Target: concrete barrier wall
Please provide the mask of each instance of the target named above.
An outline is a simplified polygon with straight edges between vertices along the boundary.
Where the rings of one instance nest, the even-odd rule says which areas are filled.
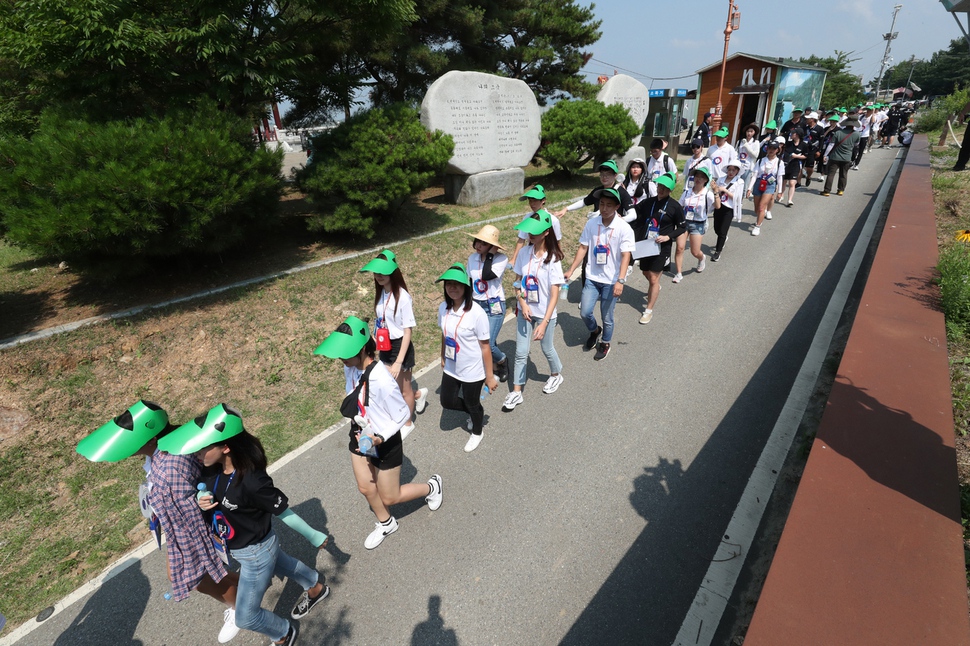
[[[927,138],[917,135],[909,151],[829,401],[745,641],[745,646],[892,645],[970,645],[970,635],[945,327],[936,285],[937,242]]]

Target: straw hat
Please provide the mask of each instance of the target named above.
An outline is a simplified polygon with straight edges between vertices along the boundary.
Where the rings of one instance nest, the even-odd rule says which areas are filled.
[[[486,242],[504,252],[504,248],[499,243],[499,231],[494,225],[485,225],[475,234],[466,233],[469,237]]]

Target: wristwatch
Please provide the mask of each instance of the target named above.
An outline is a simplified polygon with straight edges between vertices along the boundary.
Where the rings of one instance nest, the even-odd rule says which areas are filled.
[[[617,282],[622,285],[625,285],[627,281],[626,282],[626,278],[620,278]]]

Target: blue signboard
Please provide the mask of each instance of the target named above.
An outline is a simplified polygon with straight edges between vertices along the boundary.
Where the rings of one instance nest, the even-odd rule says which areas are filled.
[[[651,98],[662,98],[666,96],[666,89],[648,89],[648,96]]]

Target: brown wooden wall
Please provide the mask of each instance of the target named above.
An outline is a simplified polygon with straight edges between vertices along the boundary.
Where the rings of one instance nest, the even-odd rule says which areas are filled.
[[[745,69],[752,69],[754,84],[760,84],[762,68],[770,68],[770,78],[767,83],[775,84],[777,80],[778,66],[743,56],[739,56],[728,61],[725,73],[724,88],[722,93],[723,123],[728,124],[734,124],[740,105],[741,95],[730,94],[731,90],[741,85]],[[717,103],[721,69],[719,65],[701,75],[701,82],[697,105],[697,122],[701,120],[705,112],[713,112]]]

